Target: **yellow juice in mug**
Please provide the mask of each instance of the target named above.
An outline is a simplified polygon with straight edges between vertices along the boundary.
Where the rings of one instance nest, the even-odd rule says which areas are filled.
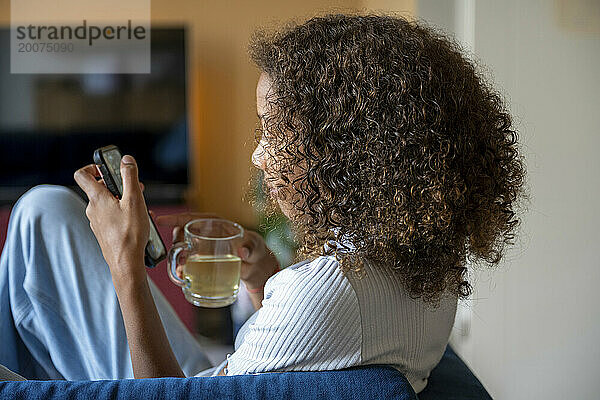
[[[187,291],[203,297],[214,298],[220,298],[234,296],[237,292],[239,288],[241,261],[239,257],[232,255],[218,255],[220,256],[195,254],[188,257],[184,265],[183,272],[184,278],[189,284]]]

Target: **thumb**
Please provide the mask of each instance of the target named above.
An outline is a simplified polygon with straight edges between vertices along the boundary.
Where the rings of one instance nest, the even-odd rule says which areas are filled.
[[[139,184],[138,175],[138,170],[136,162],[134,158],[129,155],[124,155],[121,160],[120,170],[123,182],[123,200],[127,199],[132,200],[141,197],[141,189]]]

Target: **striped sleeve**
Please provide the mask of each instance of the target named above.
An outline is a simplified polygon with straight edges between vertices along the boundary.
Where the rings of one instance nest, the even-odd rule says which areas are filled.
[[[349,282],[339,269],[337,261],[332,257],[320,257],[311,262],[287,268],[270,279],[265,288],[265,298],[254,322],[250,325],[242,343],[235,353],[228,357],[227,375],[231,375],[277,371],[290,371],[331,370],[344,368],[360,364],[362,339],[360,315],[357,297]]]

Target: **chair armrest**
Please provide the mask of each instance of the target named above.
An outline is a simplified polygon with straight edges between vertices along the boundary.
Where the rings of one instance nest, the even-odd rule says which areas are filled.
[[[458,356],[449,345],[448,345],[440,363],[431,372],[427,386],[418,396],[420,400],[491,400],[492,398],[481,383],[462,360]]]
[[[102,381],[44,381],[0,382],[0,399],[50,399],[67,398],[75,400],[102,399],[272,399],[280,400],[313,399],[337,400],[342,399],[387,399],[416,400],[416,396],[410,384],[402,374],[393,368],[380,366],[367,366],[338,371],[269,373],[250,375],[208,377],[204,378],[172,378]]]

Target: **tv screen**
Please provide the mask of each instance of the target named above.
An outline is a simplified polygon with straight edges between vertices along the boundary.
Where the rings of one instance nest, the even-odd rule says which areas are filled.
[[[180,203],[188,183],[188,134],[186,100],[186,58],[185,29],[179,28],[152,28],[151,33],[151,74],[10,74],[10,32],[8,28],[0,29],[0,203],[11,203],[32,186],[44,183],[74,186],[73,174],[75,170],[92,162],[93,150],[111,144],[117,145],[124,154],[133,154],[138,162],[147,200],[154,203]]]

